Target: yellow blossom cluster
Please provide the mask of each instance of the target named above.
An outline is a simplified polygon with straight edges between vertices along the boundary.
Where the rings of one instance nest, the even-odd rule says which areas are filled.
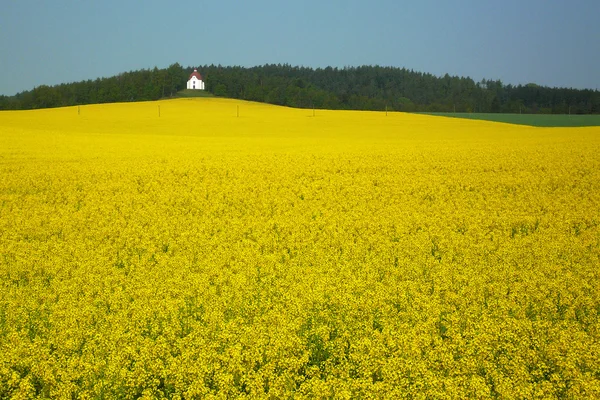
[[[405,398],[418,399],[503,398],[600,398],[600,128],[542,128],[399,113],[301,110],[224,99],[202,98],[0,113],[0,398],[122,398],[215,399],[238,398]]]

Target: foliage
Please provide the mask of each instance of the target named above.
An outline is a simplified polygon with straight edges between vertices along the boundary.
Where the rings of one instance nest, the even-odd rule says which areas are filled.
[[[600,114],[600,92],[592,90],[582,90],[543,87],[531,84],[514,86],[504,84],[498,80],[484,80],[476,82],[469,78],[446,75],[440,77],[403,68],[372,66],[337,68],[309,68],[278,64],[247,68],[207,65],[198,67],[206,81],[206,89],[217,96],[256,101],[301,108],[375,110],[386,110],[432,112],[567,114]],[[124,73],[114,77],[60,85],[52,87],[44,86],[20,93],[12,97],[0,97],[0,109],[29,109],[98,103],[151,100],[174,96],[176,92],[184,88],[192,67],[184,68],[176,63],[165,69],[142,70]]]
[[[189,75],[179,64],[176,63],[165,69],[140,70],[127,72],[111,77],[57,85],[52,87],[41,86],[29,91],[25,91],[14,96],[0,98],[0,109],[31,109],[102,103],[153,100],[168,96],[173,96],[177,92],[185,88],[187,79]]]
[[[402,113],[322,111],[302,110],[215,98],[88,106],[0,113],[0,398],[449,398],[600,398],[600,128],[539,128]]]

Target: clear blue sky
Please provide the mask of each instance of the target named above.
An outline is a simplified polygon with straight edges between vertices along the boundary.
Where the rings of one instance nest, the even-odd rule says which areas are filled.
[[[273,0],[238,1],[228,0],[204,1],[126,0],[78,1],[52,0],[0,0],[0,94],[11,95],[44,83],[48,85],[109,76],[126,71],[157,66],[161,69],[177,61],[184,66],[211,64],[253,66],[268,63],[286,63],[311,67],[377,65],[402,67],[440,75],[446,74],[502,80],[506,84],[523,84],[531,82],[551,86],[600,89],[600,0],[515,0],[493,1],[471,0],[411,0],[332,1],[322,0],[283,1]]]

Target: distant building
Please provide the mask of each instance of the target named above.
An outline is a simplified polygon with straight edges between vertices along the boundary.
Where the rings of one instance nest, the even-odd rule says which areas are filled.
[[[205,90],[205,84],[201,76],[195,68],[193,72],[190,76],[187,82],[187,89],[200,90]]]

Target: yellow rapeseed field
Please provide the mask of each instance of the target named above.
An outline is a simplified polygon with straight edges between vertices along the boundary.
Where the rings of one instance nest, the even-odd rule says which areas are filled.
[[[600,128],[541,128],[398,113],[299,110],[231,100],[203,98],[0,113],[0,398],[132,399],[137,398],[205,399],[248,398],[402,398],[423,399],[498,398],[503,399],[600,398]]]

